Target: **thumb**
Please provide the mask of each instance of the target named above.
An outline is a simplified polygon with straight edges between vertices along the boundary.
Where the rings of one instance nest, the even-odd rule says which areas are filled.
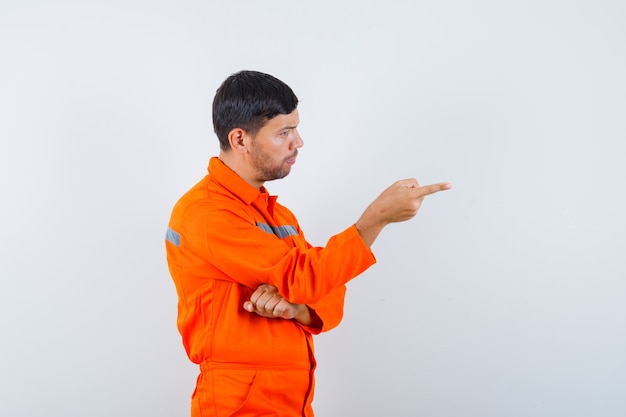
[[[243,307],[246,311],[251,312],[255,311],[254,310],[254,307],[252,303],[253,302],[247,301],[245,303],[244,301]]]

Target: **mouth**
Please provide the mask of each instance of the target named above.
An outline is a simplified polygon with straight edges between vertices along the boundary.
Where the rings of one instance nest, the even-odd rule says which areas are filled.
[[[297,155],[297,153],[296,151],[293,155],[286,158],[285,162],[289,164],[295,164]]]

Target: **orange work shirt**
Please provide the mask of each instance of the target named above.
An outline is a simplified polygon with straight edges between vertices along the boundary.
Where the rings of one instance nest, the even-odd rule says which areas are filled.
[[[310,375],[286,386],[284,395],[301,409],[293,414],[287,412],[271,415],[313,415],[309,405],[312,400],[314,359],[312,335],[336,327],[342,319],[346,283],[375,263],[375,258],[358,233],[354,225],[329,239],[326,247],[313,247],[306,240],[294,215],[263,188],[259,190],[249,184],[214,156],[210,161],[207,175],[178,201],[173,210],[166,236],[167,261],[179,298],[177,326],[190,361],[200,364],[202,372],[192,400],[192,415],[213,415],[206,409],[216,410],[220,394],[231,398],[233,411],[242,405],[237,402],[251,401],[249,390],[255,379],[257,384],[272,384],[271,380],[253,373],[262,370],[304,371]],[[307,304],[323,321],[322,329],[310,328],[291,320],[266,318],[243,310],[243,304],[262,283],[275,286],[283,297],[292,303]],[[267,400],[280,403],[275,394],[268,394]],[[194,401],[206,402],[199,405],[203,412],[194,409]],[[203,400],[194,398],[201,392],[210,397]],[[235,376],[241,371],[251,371],[240,378]],[[202,378],[209,372],[212,378]]]

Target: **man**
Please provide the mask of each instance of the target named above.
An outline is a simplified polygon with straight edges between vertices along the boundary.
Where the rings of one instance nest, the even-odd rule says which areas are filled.
[[[357,222],[330,239],[325,247],[313,247],[306,241],[294,215],[267,192],[263,183],[288,176],[303,143],[297,129],[299,123],[298,100],[289,86],[270,75],[251,71],[242,71],[227,78],[216,92],[213,104],[214,129],[220,142],[220,156],[211,158],[206,176],[180,199],[174,208],[166,235],[166,247],[169,270],[175,283],[179,300],[177,325],[190,360],[200,365],[200,373],[192,399],[191,416],[312,416],[315,362],[312,335],[336,327],[342,319],[346,283],[376,262],[370,247],[383,228],[390,223],[408,220],[417,213],[424,196],[451,187],[446,183],[420,187],[414,179],[397,181],[369,205]]]

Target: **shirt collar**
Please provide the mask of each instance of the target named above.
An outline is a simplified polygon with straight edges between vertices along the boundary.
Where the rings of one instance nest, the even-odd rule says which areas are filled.
[[[209,162],[208,169],[209,174],[215,178],[222,186],[241,199],[245,203],[249,205],[260,196],[263,194],[266,200],[269,194],[263,185],[260,190],[249,184],[234,171],[225,164],[217,157],[212,157]]]

